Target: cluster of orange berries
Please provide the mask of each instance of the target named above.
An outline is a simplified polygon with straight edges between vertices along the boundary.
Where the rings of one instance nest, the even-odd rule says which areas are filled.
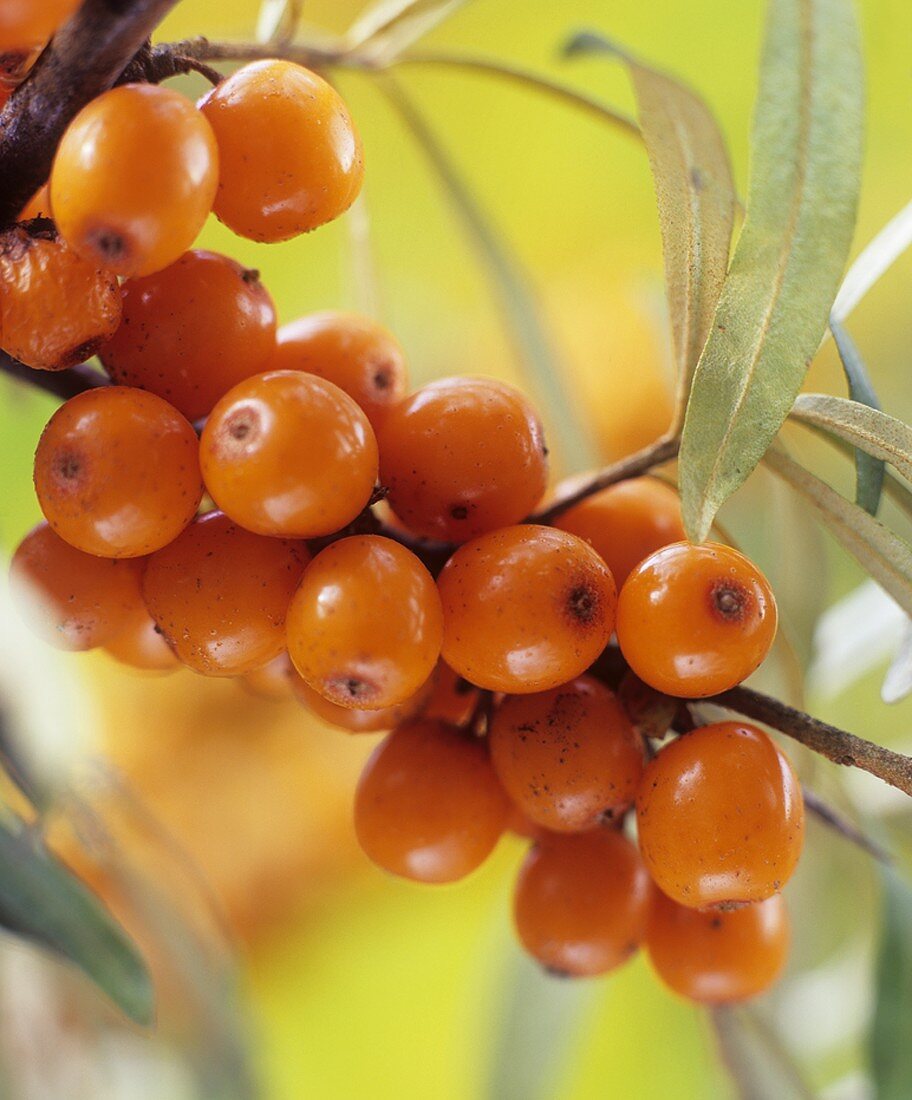
[[[35,489],[46,521],[15,552],[10,576],[30,622],[52,643],[73,651],[102,646],[127,665],[287,684],[315,714],[351,732],[391,730],[367,764],[355,798],[355,827],[363,850],[383,869],[423,883],[452,882],[479,867],[508,827],[535,840],[516,884],[515,918],[522,943],[554,972],[587,976],[610,971],[645,943],[661,977],[684,996],[711,1002],[748,998],[770,985],[784,962],[789,929],[779,890],[795,867],[804,835],[801,790],[785,757],[761,730],[731,721],[695,728],[685,702],[722,693],[755,671],[773,643],[777,613],[768,582],[749,561],[727,546],[686,543],[674,490],[648,477],[614,485],[565,508],[551,525],[530,520],[548,488],[547,452],[539,419],[523,395],[485,378],[445,378],[408,393],[403,353],[390,333],[354,315],[320,313],[276,331],[275,308],[257,276],[223,256],[187,250],[210,209],[239,233],[263,241],[284,239],[339,215],[356,197],[362,170],[358,136],[337,94],[315,75],[280,61],[245,66],[214,89],[198,108],[167,89],[131,84],[102,95],[75,118],[58,151],[50,181],[50,221],[24,222],[0,237],[0,346],[31,366],[55,370],[97,351],[113,383],[78,394],[52,415],[36,448]],[[382,524],[373,509],[381,485],[387,517]],[[683,735],[656,749],[671,729]]]

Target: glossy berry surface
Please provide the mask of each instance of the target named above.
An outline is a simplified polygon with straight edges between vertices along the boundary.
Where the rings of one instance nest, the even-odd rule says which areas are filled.
[[[0,4],[0,51],[14,51],[44,44],[65,20],[71,16],[79,6],[79,0],[3,0]]]
[[[651,555],[632,572],[624,585],[618,601],[617,624],[618,641],[626,660],[639,678],[661,692],[680,697],[699,698],[725,691],[744,680],[761,664],[773,644],[777,626],[777,605],[768,581],[752,562],[731,548],[714,544],[698,546],[677,542]]]
[[[496,709],[489,734],[489,746],[495,770],[514,804],[535,823],[558,832],[579,832],[620,816],[632,804],[644,766],[643,746],[613,693],[594,678],[584,676],[547,692],[507,697]]]
[[[432,678],[430,697],[422,713],[427,717],[437,719],[456,726],[464,726],[469,722],[475,712],[479,698],[479,691],[451,669],[445,662],[440,661]]]
[[[116,334],[101,350],[101,361],[114,381],[154,392],[170,402],[191,421],[203,418],[232,386],[264,370],[275,349],[276,317],[273,301],[256,273],[220,254],[199,250],[187,252],[167,268],[148,276],[129,280],[122,285],[123,320]]]
[[[157,672],[170,672],[180,667],[179,659],[143,604],[131,613],[126,623],[104,647],[106,652],[122,664],[142,671]]]
[[[425,708],[433,682],[428,681],[420,687],[416,693],[401,703],[378,709],[371,710],[342,706],[330,701],[309,686],[298,674],[294,673],[292,685],[295,696],[308,711],[326,723],[353,734],[385,732],[394,729],[407,720],[419,714],[424,715]]]
[[[368,710],[391,707],[409,700],[430,677],[439,659],[443,627],[440,602],[434,582],[424,565],[412,552],[392,540],[377,536],[354,536],[337,541],[318,554],[307,571],[287,613],[288,649],[295,667],[310,687],[334,704]]]
[[[30,367],[48,370],[61,370],[89,359],[117,329],[121,316],[120,295],[116,278],[78,255],[58,236],[49,223],[38,227],[33,222],[28,227],[17,225],[0,234],[0,348]]]
[[[547,481],[547,455],[541,425],[529,402],[518,390],[491,378],[456,377],[431,382],[398,404],[385,418],[380,433],[381,481],[389,490],[388,501],[394,512],[410,530],[428,538],[461,543],[499,527],[515,524],[527,516],[541,499]]]
[[[443,659],[458,673],[477,686],[513,694],[545,691],[570,681],[588,668],[607,644],[615,625],[616,592],[610,572],[594,550],[573,535],[548,527],[521,525],[494,531],[462,546],[445,565],[438,582],[444,613]]]
[[[172,543],[149,558],[143,580],[143,594],[150,613],[183,663],[202,674],[219,676],[241,675],[260,667],[285,650],[285,618],[288,605],[308,561],[307,549],[299,542],[265,538],[243,530],[218,511],[199,517]]]
[[[363,176],[363,157],[360,139],[343,100],[328,83],[311,71],[287,61],[267,60],[245,65],[220,83],[199,104],[216,135],[220,158],[220,175],[214,210],[219,219],[240,236],[263,242],[283,241],[331,221],[347,210],[360,192]]]
[[[348,395],[326,380],[291,370],[260,374],[232,388],[213,409],[201,437],[201,464],[206,487],[221,509],[247,529],[265,535],[312,538],[334,533],[349,524],[366,506],[376,483],[378,464],[376,439],[367,417]]]
[[[218,151],[210,126],[189,100],[171,89],[152,84],[128,84],[113,89],[92,100],[71,122],[57,150],[50,179],[51,204],[58,228],[71,247],[90,261],[121,276],[146,275],[169,266],[192,245],[212,207],[218,175]]]
[[[129,624],[132,615],[142,606],[137,564],[131,561],[115,561],[86,554],[60,539],[47,524],[40,524],[28,534],[15,551],[10,568],[11,594],[25,621],[34,632],[56,648],[72,651],[85,651],[107,643]]]
[[[259,698],[280,701],[292,698],[294,694],[292,679],[298,679],[286,651],[265,664],[243,675],[239,681],[243,688],[250,694]]]
[[[779,891],[793,873],[802,849],[804,834],[804,811],[801,787],[785,755],[763,731],[741,722],[722,722],[700,728],[664,747],[645,769],[637,799],[637,820],[640,848],[649,871],[659,887],[677,902],[693,908],[762,900]]]
[[[778,978],[787,960],[790,935],[787,908],[781,895],[728,912],[702,912],[684,907],[657,893],[649,920],[646,944],[653,966],[664,983],[681,996],[698,1003],[721,1004],[746,1000],[765,992]]]
[[[336,385],[350,396],[365,413],[376,430],[390,408],[406,396],[407,370],[403,351],[393,335],[374,321],[353,313],[327,311],[306,316],[283,326],[279,331],[276,349],[269,369],[302,371],[320,376]]]
[[[619,589],[637,565],[651,554],[665,546],[686,539],[678,495],[671,487],[653,478],[644,477],[622,481],[590,496],[557,517],[555,525],[589,542],[610,568]]]
[[[48,423],[37,445],[34,469],[35,487],[41,509],[56,533],[84,552],[115,558],[144,556],[170,543],[194,517],[202,495],[197,439],[189,422],[162,399],[144,391],[123,387],[100,387],[77,395],[59,408]]]
[[[560,975],[587,977],[603,974],[619,966],[633,955],[644,938],[652,890],[649,878],[634,846],[621,834],[608,828],[574,836],[542,836],[530,851],[520,871],[514,898],[514,922],[524,948],[546,969]]]
[[[487,858],[503,832],[508,814],[508,801],[495,776],[483,744],[438,721],[419,720],[402,725],[376,748],[359,782],[355,800],[355,829],[361,846],[372,861],[389,872],[423,883],[444,883],[459,880],[477,868]]]

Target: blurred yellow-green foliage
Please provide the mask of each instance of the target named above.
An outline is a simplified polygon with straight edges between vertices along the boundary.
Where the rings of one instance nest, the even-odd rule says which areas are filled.
[[[510,940],[508,894],[523,846],[508,839],[487,867],[460,886],[428,891],[389,880],[360,861],[348,819],[348,798],[366,743],[313,725],[293,704],[257,701],[227,683],[133,678],[102,660],[75,658],[100,704],[105,748],[210,882],[242,943],[242,996],[252,1019],[254,1060],[268,1100],[426,1097],[430,1100],[529,1099],[521,1063],[554,1051],[553,1076],[533,1083],[548,1100],[589,1100],[609,1094],[641,1100],[728,1095],[704,1018],[661,991],[640,959],[613,978],[579,991],[533,977]],[[480,75],[415,67],[400,76],[530,276],[565,366],[565,382],[607,459],[647,442],[662,430],[669,406],[659,235],[648,166],[641,147],[592,118],[533,92]],[[367,162],[366,199],[382,317],[406,347],[415,383],[446,373],[491,373],[523,382],[487,279],[426,162],[365,74],[340,73],[338,78],[364,137]],[[760,0],[559,0],[472,0],[427,38],[427,45],[515,60],[632,110],[623,72],[603,60],[560,62],[557,48],[573,29],[596,28],[693,84],[713,106],[730,141],[739,187],[745,190],[748,135],[764,6]],[[856,251],[910,198],[912,6],[905,0],[860,0],[870,85],[868,149]],[[260,269],[285,321],[316,308],[358,307],[347,219],[303,239],[268,248],[237,240],[213,221],[201,241]],[[870,880],[858,856],[815,833],[796,892],[796,943],[805,962],[820,964],[872,914],[835,882],[848,876],[864,892]],[[908,352],[912,346],[911,255],[902,259],[859,309],[851,327],[889,412],[912,418]],[[39,514],[31,490],[31,454],[50,402],[5,385],[0,415],[4,503],[0,538],[8,551]],[[182,0],[159,37],[250,37],[258,8],[254,0]],[[912,716],[909,705],[886,712],[871,676],[849,695],[827,703],[827,716],[879,740],[900,735]],[[306,0],[306,22],[337,31],[348,25],[361,6],[356,0]],[[811,1068],[822,1081],[852,1067],[858,1036]],[[811,388],[843,392],[832,352],[813,369]],[[858,583],[860,574],[838,562],[830,597]],[[833,905],[810,913],[798,901],[832,888]],[[522,1014],[526,992],[550,1007],[537,1022]],[[815,461],[832,462],[829,452],[816,448]]]

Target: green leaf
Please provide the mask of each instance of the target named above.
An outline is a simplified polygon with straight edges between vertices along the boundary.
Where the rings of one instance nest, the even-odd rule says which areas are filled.
[[[880,1100],[907,1100],[912,1092],[912,1045],[909,1041],[909,1023],[912,1018],[912,890],[895,871],[886,870],[882,873],[884,888],[880,943],[875,972],[875,1005],[868,1046],[869,1063],[874,1085],[874,1095]]]
[[[363,11],[344,36],[346,48],[352,53],[365,56],[382,65],[391,64],[397,56],[462,6],[467,0],[378,0]]]
[[[740,1100],[813,1100],[814,1094],[802,1078],[800,1072],[770,1024],[766,1023],[756,1012],[737,1006],[720,1006],[709,1010],[722,1060],[730,1075]]]
[[[766,464],[812,505],[818,516],[840,543],[907,613],[912,614],[912,549],[884,525],[810,473],[775,446],[765,456]]]
[[[696,370],[682,437],[680,472],[685,525],[692,540],[703,541],[720,506],[748,477],[783,424],[822,338],[851,243],[860,179],[863,103],[859,36],[852,0],[771,0],[752,139],[752,169],[745,221],[722,292],[711,334]]]
[[[0,824],[0,925],[53,951],[74,963],[133,1021],[142,1025],[150,1025],[154,1015],[154,996],[150,977],[145,964],[131,941],[98,900],[66,867],[47,851],[34,833],[11,824]]]
[[[568,55],[597,51],[618,58],[628,69],[637,101],[640,126],[647,149],[655,185],[663,245],[666,288],[678,368],[678,407],[675,429],[679,428],[695,368],[708,337],[726,273],[736,205],[735,191],[726,144],[716,121],[703,99],[681,82],[644,64],[598,34],[584,33],[575,36],[565,48]]]
[[[858,349],[846,330],[831,317],[830,326],[848,383],[850,398],[873,409],[880,409],[880,403]],[[872,457],[859,447],[854,452],[856,471],[856,503],[871,514],[876,516],[881,498],[885,473],[884,460]]]

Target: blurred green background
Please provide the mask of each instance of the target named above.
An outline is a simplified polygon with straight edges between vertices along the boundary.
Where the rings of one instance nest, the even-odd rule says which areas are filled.
[[[510,837],[482,871],[458,887],[419,890],[365,867],[355,848],[346,805],[367,742],[319,727],[289,703],[257,702],[230,685],[184,677],[144,681],[91,656],[71,659],[101,716],[100,745],[196,864],[227,914],[240,950],[240,1002],[249,1019],[251,1059],[267,1100],[428,1097],[432,1100],[595,1100],[608,1094],[641,1099],[729,1096],[707,1017],[662,991],[641,958],[607,981],[574,987],[537,976],[511,942],[510,883],[524,846]],[[669,366],[658,229],[648,164],[638,144],[595,119],[537,93],[479,74],[412,66],[399,76],[531,280],[563,367],[562,381],[603,458],[614,458],[658,435],[667,418]],[[524,383],[489,279],[422,154],[366,74],[342,72],[337,77],[364,137],[367,168],[365,202],[380,317],[403,341],[415,384],[447,373],[491,373]],[[523,63],[632,112],[633,103],[621,69],[604,60],[560,61],[559,46],[574,29],[595,28],[691,83],[714,107],[730,143],[739,189],[746,190],[748,135],[764,9],[760,0],[559,0],[470,0],[422,44]],[[792,892],[796,946],[793,975],[766,1009],[818,1088],[842,1082],[829,1096],[853,1096],[869,999],[866,968],[876,916],[873,871],[855,851],[812,826],[810,848]],[[856,251],[910,198],[912,6],[905,0],[861,0],[869,89],[867,156]],[[265,247],[238,240],[213,221],[200,242],[260,269],[284,321],[317,309],[361,306],[349,218],[285,245]],[[849,325],[889,412],[911,419],[912,255],[905,256],[860,307]],[[31,454],[51,403],[5,384],[0,405],[0,458],[5,496],[0,537],[7,552],[39,516],[31,488]],[[815,711],[868,737],[900,745],[912,735],[912,705],[882,706],[877,671],[845,691],[809,699]],[[251,0],[182,0],[159,37],[251,38],[258,5]],[[768,543],[771,500],[760,488],[732,508],[731,521],[765,566],[821,586],[821,563],[791,558],[788,540]],[[827,765],[804,762],[805,774],[839,802],[889,816],[896,810],[863,781],[843,790]],[[306,0],[306,23],[341,32],[362,7],[353,0]],[[828,603],[860,583],[862,574],[829,547]],[[802,455],[846,488],[848,467],[823,447],[796,434]],[[165,1001],[162,1021],[177,1050],[209,1040]],[[831,349],[814,365],[809,388],[845,392]]]

